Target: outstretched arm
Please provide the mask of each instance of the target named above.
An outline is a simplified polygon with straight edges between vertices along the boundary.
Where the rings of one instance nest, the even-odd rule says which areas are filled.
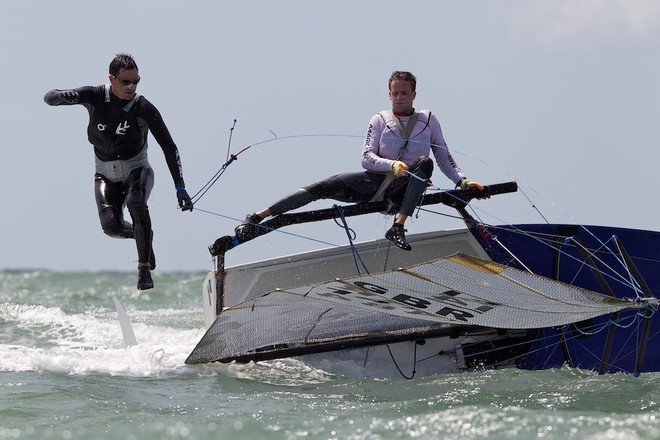
[[[46,93],[44,97],[44,101],[49,105],[53,106],[64,105],[71,105],[80,103],[80,92],[76,89],[66,89],[68,90],[53,89]]]

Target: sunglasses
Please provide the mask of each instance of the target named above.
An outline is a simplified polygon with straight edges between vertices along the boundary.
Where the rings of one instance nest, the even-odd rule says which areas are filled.
[[[140,79],[139,75],[137,79],[133,81],[119,78],[120,77],[114,76],[114,78],[120,82],[123,86],[127,86],[132,85],[130,84],[136,85],[140,82],[141,78]]]

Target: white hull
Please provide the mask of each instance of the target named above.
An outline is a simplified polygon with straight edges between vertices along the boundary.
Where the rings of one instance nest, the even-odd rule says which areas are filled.
[[[515,366],[512,362],[500,363],[496,365],[472,365],[463,350],[476,343],[489,341],[498,337],[492,332],[487,331],[480,335],[476,334],[467,336],[461,335],[456,338],[447,337],[427,339],[421,343],[409,341],[369,347],[336,351],[329,353],[307,355],[297,358],[306,364],[332,374],[354,377],[361,377],[395,379],[429,376],[436,374],[449,374],[489,368],[510,368]]]
[[[299,357],[301,361],[330,373],[358,377],[396,378],[444,373],[462,372],[474,368],[465,361],[462,346],[496,338],[494,331],[487,330],[479,334],[436,338],[415,342],[400,342],[384,345],[335,351],[328,353],[306,355]],[[326,249],[282,257],[226,268],[224,308],[267,293],[276,287],[283,288],[357,275],[356,265],[353,254],[348,247]],[[488,257],[466,228],[438,231],[408,236],[415,252],[409,252],[398,249],[385,239],[359,243],[355,247],[366,267],[377,271],[411,266],[415,264],[461,252],[483,258]],[[203,286],[203,299],[206,328],[210,327],[216,317],[215,288],[215,272],[209,272]]]
[[[208,249],[216,256],[216,272],[209,273],[203,288],[206,332],[185,363],[262,361],[297,356],[326,370],[351,375],[389,377],[434,374],[513,365],[512,359],[518,359],[520,368],[541,369],[568,365],[605,372],[657,371],[657,351],[648,342],[659,333],[657,320],[650,320],[657,308],[658,263],[658,232],[609,227],[559,224],[525,224],[506,227],[481,225],[470,231],[466,228],[409,235],[413,252],[402,251],[384,239],[356,244],[356,254],[349,246],[298,254],[226,268],[225,252],[266,232],[238,241],[236,237],[222,236]],[[475,221],[456,200],[467,202],[475,197],[515,192],[515,181],[486,187],[482,192],[450,191],[429,196],[424,202],[454,206],[470,226]],[[276,229],[293,224],[334,218],[335,210],[327,209],[277,217],[264,223],[269,228]],[[344,212],[353,216],[383,210],[378,205],[348,206]],[[614,239],[618,242],[615,252],[602,245]],[[631,278],[630,285],[611,283],[606,278],[617,280]],[[616,317],[623,325],[609,322]]]
[[[276,258],[227,268],[224,306],[228,307],[254,297],[262,295],[276,288],[285,288],[343,278],[358,275],[352,252],[348,247],[326,249]],[[410,252],[401,250],[385,239],[358,243],[355,246],[366,267],[373,272],[407,267],[430,260],[444,257],[459,252],[488,259],[487,255],[466,228],[452,230],[438,231],[407,236],[414,249]]]

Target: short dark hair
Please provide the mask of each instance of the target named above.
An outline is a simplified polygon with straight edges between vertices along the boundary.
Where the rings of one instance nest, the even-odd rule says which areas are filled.
[[[388,89],[391,90],[391,82],[397,80],[410,82],[411,84],[412,91],[416,91],[416,78],[411,72],[403,71],[394,71],[389,79],[388,85]]]
[[[122,53],[118,53],[111,62],[109,66],[109,74],[115,76],[119,74],[122,69],[127,70],[138,70],[137,64],[133,58],[130,54]]]

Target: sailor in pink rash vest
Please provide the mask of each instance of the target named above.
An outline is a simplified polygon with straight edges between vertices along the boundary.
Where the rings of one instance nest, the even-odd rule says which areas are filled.
[[[388,80],[389,94],[393,109],[379,112],[371,118],[362,152],[362,166],[364,171],[338,174],[299,189],[268,207],[247,216],[244,223],[238,226],[235,231],[238,239],[244,241],[253,237],[261,221],[269,216],[275,216],[303,206],[313,201],[321,199],[335,199],[343,202],[360,203],[387,199],[396,214],[392,225],[385,236],[401,249],[412,250],[405,237],[404,223],[418,205],[433,171],[433,160],[429,157],[432,152],[439,169],[459,188],[475,187],[483,190],[481,183],[469,181],[455,162],[448,149],[438,119],[428,110],[415,111],[412,105],[416,95],[416,78],[411,72],[395,71]]]

